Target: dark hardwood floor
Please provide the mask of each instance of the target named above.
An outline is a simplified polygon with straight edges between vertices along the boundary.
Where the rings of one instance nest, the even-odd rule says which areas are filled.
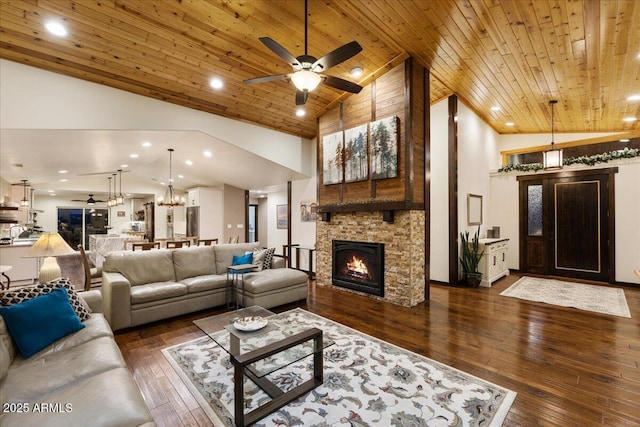
[[[431,300],[412,308],[405,308],[324,286],[311,285],[308,301],[300,307],[513,390],[518,393],[504,426],[640,426],[640,287],[624,287],[632,315],[630,319],[502,297],[498,294],[519,279],[518,274],[497,281],[492,288],[470,289],[431,285]],[[220,309],[204,311],[132,329],[116,334],[116,340],[159,426],[208,426],[212,424],[160,352],[162,348],[190,340],[203,335],[191,322],[196,319],[227,311]],[[271,309],[280,312],[296,307],[296,304]]]

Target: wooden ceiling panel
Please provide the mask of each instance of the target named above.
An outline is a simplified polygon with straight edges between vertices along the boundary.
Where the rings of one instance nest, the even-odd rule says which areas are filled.
[[[640,102],[627,101],[627,97],[640,91],[640,2],[629,0],[537,0],[525,1],[473,0],[428,1],[424,0],[309,0],[308,54],[319,57],[354,39],[365,49],[353,58],[328,70],[327,74],[351,80],[348,73],[354,65],[365,69],[357,83],[366,84],[411,55],[431,70],[431,102],[437,102],[454,93],[500,133],[549,132],[550,123],[549,99],[559,99],[556,111],[556,132],[630,131],[640,129],[640,122],[623,123],[622,117],[640,116]],[[0,57],[144,95],[306,137],[314,137],[316,130],[315,118],[350,95],[322,85],[308,99],[305,118],[295,117],[295,89],[289,81],[245,85],[243,79],[290,72],[292,68],[257,39],[268,35],[296,56],[304,53],[304,2],[300,0],[174,0],[152,1],[126,0],[0,0]],[[43,29],[45,19],[57,18],[68,24],[69,36],[56,39]],[[222,78],[224,89],[215,91],[207,83],[214,76]],[[498,112],[489,111],[492,106],[502,107]],[[509,121],[516,123],[512,128],[504,124]]]

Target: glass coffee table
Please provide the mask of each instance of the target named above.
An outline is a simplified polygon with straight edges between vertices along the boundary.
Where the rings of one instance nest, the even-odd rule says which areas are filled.
[[[281,315],[275,314],[261,307],[254,306],[220,315],[194,321],[195,325],[227,352],[234,367],[234,420],[237,427],[244,427],[254,423],[315,388],[323,382],[323,350],[334,343],[330,340],[324,340],[322,330],[300,323],[292,322]],[[286,391],[282,390],[270,381],[268,376],[307,357],[313,357],[313,371],[310,379]],[[268,402],[245,414],[244,380],[246,376],[271,398]],[[256,330],[240,330],[236,326],[245,329],[261,328]],[[243,322],[252,316],[251,321]]]

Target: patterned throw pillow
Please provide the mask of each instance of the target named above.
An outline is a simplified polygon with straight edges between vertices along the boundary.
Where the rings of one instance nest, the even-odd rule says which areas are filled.
[[[275,248],[268,248],[270,249],[266,249],[266,253],[263,262],[263,268],[261,269],[271,269],[272,265],[273,255],[274,257]]]
[[[71,284],[69,278],[60,278],[46,283],[42,283],[32,287],[26,287],[14,290],[9,290],[0,292],[0,306],[11,306],[34,298],[41,295],[50,293],[53,289],[63,288],[67,291],[70,303],[75,313],[81,321],[87,320],[90,316],[91,310],[81,297],[77,293]]]

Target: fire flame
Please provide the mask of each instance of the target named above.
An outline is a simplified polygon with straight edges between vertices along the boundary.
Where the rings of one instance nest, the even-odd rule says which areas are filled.
[[[365,277],[369,275],[367,267],[363,260],[353,256],[351,260],[352,261],[347,262],[347,269],[351,272],[357,273],[358,275],[365,276]]]

